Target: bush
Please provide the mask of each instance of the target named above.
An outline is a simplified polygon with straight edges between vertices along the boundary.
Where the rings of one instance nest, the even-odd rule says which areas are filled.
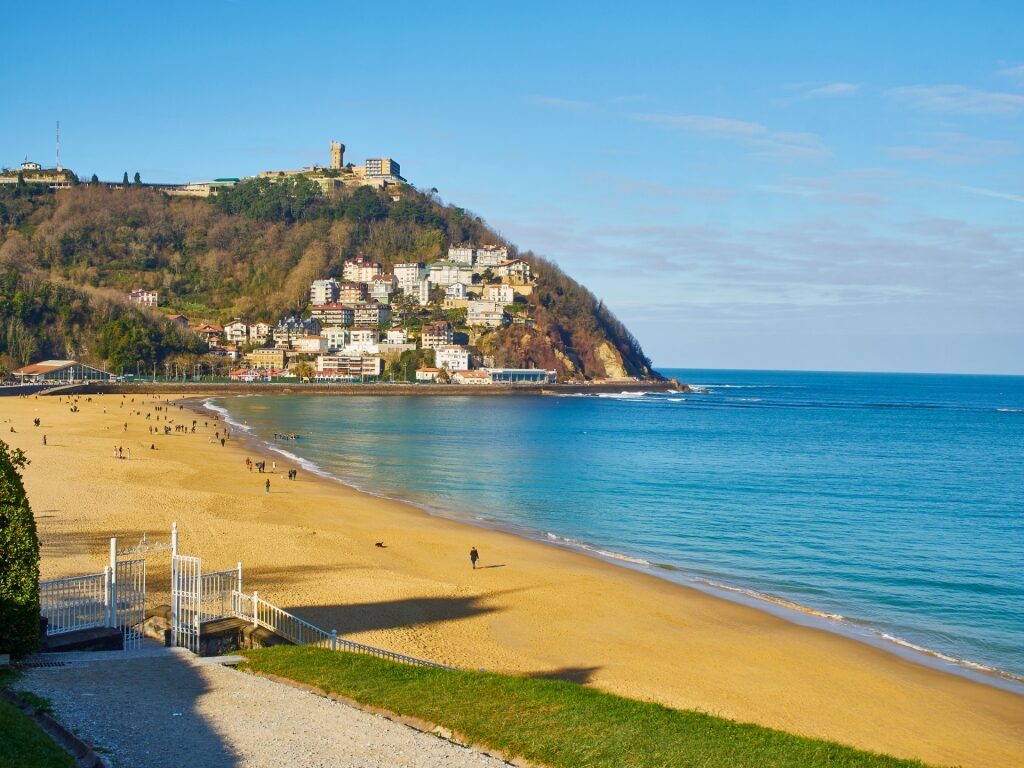
[[[13,449],[0,440],[0,652],[21,656],[34,650],[38,643],[40,610],[38,585],[39,577],[39,546],[34,519],[18,469],[28,463],[21,449]]]

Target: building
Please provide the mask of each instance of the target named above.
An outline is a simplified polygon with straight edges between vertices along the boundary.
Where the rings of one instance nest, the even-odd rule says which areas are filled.
[[[72,187],[78,179],[73,172],[60,166],[50,169],[43,168],[40,163],[26,160],[16,169],[3,168],[0,172],[0,184],[17,185],[19,182],[19,178],[27,184],[45,184],[51,189],[62,189]]]
[[[215,347],[220,343],[223,332],[223,328],[218,324],[200,323],[192,327],[193,332],[200,336],[211,348]]]
[[[357,257],[356,259],[346,260],[343,264],[343,278],[346,280],[361,283],[368,283],[376,276],[382,273],[382,268],[380,264],[370,261],[365,257]]]
[[[403,328],[392,328],[387,331],[385,339],[388,344],[408,344],[408,336],[407,331]]]
[[[475,263],[477,267],[483,269],[496,267],[508,259],[508,249],[502,246],[490,245],[486,245],[476,250],[475,257]]]
[[[451,324],[447,321],[437,321],[423,326],[421,332],[421,348],[426,349],[431,348],[435,349],[442,346],[452,345],[453,341],[453,332]]]
[[[330,143],[331,165],[331,169],[338,170],[344,168],[344,157],[345,145],[333,140]]]
[[[223,326],[223,341],[228,343],[239,344],[243,344],[247,342],[248,338],[248,325],[240,320],[237,319]]]
[[[513,259],[504,261],[496,267],[494,271],[497,276],[507,278],[513,282],[526,283],[532,281],[532,272],[529,264],[524,259]]]
[[[427,275],[426,265],[422,262],[394,264],[393,273],[397,282],[398,288],[404,292],[408,292],[409,288],[424,279]]]
[[[476,252],[474,248],[470,246],[451,246],[448,251],[448,262],[470,265],[474,264],[476,260]]]
[[[422,306],[430,303],[431,282],[428,278],[424,278],[414,283],[406,286],[403,290],[405,294]]]
[[[500,327],[505,323],[504,305],[491,301],[478,301],[468,301],[466,323],[470,326]]]
[[[466,284],[459,282],[448,286],[445,291],[445,299],[466,299],[468,295]]]
[[[338,303],[327,303],[311,308],[310,312],[312,317],[320,321],[322,326],[349,326],[353,324],[354,320],[354,310],[352,307]]]
[[[332,352],[345,348],[351,343],[351,333],[349,329],[337,326],[323,328],[321,334],[322,338],[326,339],[327,351]]]
[[[399,163],[387,157],[381,158],[368,158],[365,163],[364,168],[364,175],[368,178],[382,178],[393,181],[404,181],[400,173],[400,167]]]
[[[328,341],[321,335],[316,336],[306,336],[295,339],[291,341],[291,352],[298,354],[303,354],[318,355],[328,352]]]
[[[367,296],[367,288],[364,283],[347,281],[340,283],[339,288],[338,301],[343,304],[352,305],[365,301]]]
[[[167,318],[176,329],[185,330],[189,327],[189,321],[186,315],[180,314],[171,314]]]
[[[379,351],[379,342],[380,334],[376,327],[357,327],[351,329],[349,343],[344,349],[346,354],[377,354]]]
[[[513,303],[515,298],[515,294],[513,289],[510,285],[502,284],[496,285],[489,285],[485,287],[483,296],[486,301],[493,302],[502,306]]]
[[[465,347],[454,345],[446,345],[435,348],[435,366],[450,371],[460,371],[469,369],[469,355],[468,351]]]
[[[415,375],[416,382],[436,382],[437,378],[441,371],[437,368],[433,367],[424,367],[416,370]]]
[[[473,271],[471,267],[466,265],[450,262],[436,262],[430,265],[429,277],[430,281],[433,285],[447,286],[459,282],[466,284],[472,284]]]
[[[245,361],[252,368],[259,370],[280,370],[284,369],[287,359],[287,355],[284,349],[268,348],[256,349],[245,355]]]
[[[270,336],[271,328],[269,324],[260,322],[250,325],[249,330],[249,338],[252,343],[264,344]]]
[[[515,369],[492,368],[488,369],[492,382],[496,384],[534,384],[555,383],[557,375],[554,370],[531,369]]]
[[[294,316],[290,316],[282,319],[274,328],[271,333],[274,342],[278,344],[289,344],[296,339],[308,336],[319,336],[322,328],[321,322],[316,318],[312,317],[303,319]]]
[[[333,278],[321,279],[313,281],[310,288],[310,302],[313,306],[317,306],[337,302],[338,300],[340,288],[338,281]]]
[[[343,379],[347,380],[371,378],[377,378],[381,375],[383,368],[383,361],[381,357],[354,355],[321,355],[316,362],[316,379]]]
[[[94,381],[109,381],[113,378],[113,374],[104,371],[74,360],[49,360],[24,366],[11,373],[23,384],[32,383],[51,383],[55,384]]]
[[[143,289],[133,290],[128,294],[130,301],[138,305],[148,307],[158,307],[158,291],[150,291]]]
[[[382,304],[375,302],[359,303],[354,309],[354,324],[361,326],[377,326],[389,324],[391,315],[390,307],[386,304]]]
[[[369,295],[371,299],[384,303],[388,303],[390,296],[397,290],[397,282],[394,274],[383,274],[373,277],[369,284]]]
[[[488,385],[492,383],[490,376],[486,370],[460,370],[453,373],[451,379],[452,383],[462,385]]]

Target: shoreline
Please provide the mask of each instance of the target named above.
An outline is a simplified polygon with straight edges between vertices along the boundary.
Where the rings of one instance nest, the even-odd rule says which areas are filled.
[[[107,537],[165,539],[173,520],[179,521],[184,553],[200,556],[211,571],[244,562],[246,588],[316,624],[356,640],[456,666],[573,680],[621,695],[714,714],[936,764],[988,767],[1019,765],[1024,755],[1024,700],[1014,693],[935,669],[835,633],[796,624],[765,611],[572,550],[430,514],[408,504],[366,494],[340,482],[301,472],[298,483],[283,479],[290,462],[280,457],[270,493],[244,467],[244,457],[262,454],[242,444],[237,429],[223,448],[213,441],[214,421],[194,434],[149,435],[144,415],[166,392],[150,398],[135,390],[130,394],[81,397],[78,413],[69,413],[67,397],[5,398],[0,401],[3,438],[30,454],[25,480],[41,536],[43,578],[94,572],[103,563]],[[154,599],[165,587],[167,565],[158,553],[149,565]],[[471,571],[466,553],[471,545],[480,548],[485,568]],[[130,445],[131,461],[112,460],[110,446]],[[183,406],[167,413],[170,425],[183,419]],[[32,416],[43,418],[41,430],[31,427]],[[40,431],[49,435],[48,447],[40,447]]]
[[[953,674],[1024,697],[1024,677],[993,666],[960,658],[887,634],[867,624],[859,626],[842,615],[833,614],[739,584],[712,580],[670,564],[654,562],[593,544],[573,540],[555,533],[445,511],[400,497],[380,493],[358,485],[325,469],[312,460],[288,451],[267,437],[259,435],[248,425],[235,420],[227,408],[210,403],[214,400],[229,398],[236,395],[212,395],[202,398],[189,398],[178,402],[196,413],[213,412],[233,428],[241,431],[245,440],[297,463],[326,481],[337,483],[353,491],[407,506],[421,513],[472,527],[493,530],[602,561],[616,567],[631,569],[685,588],[696,589],[714,597],[751,607],[800,625],[822,630],[878,648],[894,655],[945,673]]]

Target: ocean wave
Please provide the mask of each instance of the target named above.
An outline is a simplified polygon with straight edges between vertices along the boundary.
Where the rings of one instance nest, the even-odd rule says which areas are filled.
[[[1024,409],[1016,408],[997,408],[996,411],[1003,413],[1024,413]]]
[[[832,621],[841,622],[846,621],[846,617],[840,614],[822,611],[779,597],[748,588],[739,587],[698,577],[697,582],[718,590],[723,590],[743,595],[756,600],[766,602],[792,610]]]
[[[650,567],[651,563],[647,560],[603,549],[589,545],[574,539],[560,536],[548,531],[545,535],[548,540],[561,545],[570,547],[574,549],[578,549],[607,558],[619,561],[643,566]]]
[[[209,410],[216,412],[220,416],[223,421],[233,427],[248,433],[253,434],[252,428],[244,422],[240,422],[233,418],[229,411],[223,407],[218,405],[211,399],[207,399],[203,401],[203,406]]]
[[[1024,677],[981,663],[948,655],[883,632],[874,633],[886,641],[921,654],[952,664],[983,672],[1017,682],[1024,682]]]

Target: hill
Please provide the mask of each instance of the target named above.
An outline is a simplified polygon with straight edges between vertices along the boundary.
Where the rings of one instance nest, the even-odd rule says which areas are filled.
[[[126,292],[140,288],[160,291],[161,310],[186,314],[190,319],[223,322],[238,317],[275,324],[282,315],[306,311],[311,280],[341,274],[343,261],[365,255],[389,270],[398,262],[443,260],[451,243],[498,243],[531,265],[536,276],[531,293],[509,307],[522,321],[468,335],[471,348],[498,366],[554,368],[564,380],[654,375],[638,341],[590,291],[532,252],[520,253],[474,214],[406,186],[396,194],[368,187],[346,188],[325,195],[310,180],[300,177],[275,183],[251,179],[210,199],[172,197],[140,185],[118,190],[88,183],[54,193],[32,184],[0,188],[0,362],[8,368],[45,357],[72,357],[125,369],[175,361],[185,365],[205,350],[194,334],[173,329],[163,313],[129,305]],[[465,314],[434,304],[407,314],[402,321],[414,331],[426,320],[448,318],[459,328]]]

